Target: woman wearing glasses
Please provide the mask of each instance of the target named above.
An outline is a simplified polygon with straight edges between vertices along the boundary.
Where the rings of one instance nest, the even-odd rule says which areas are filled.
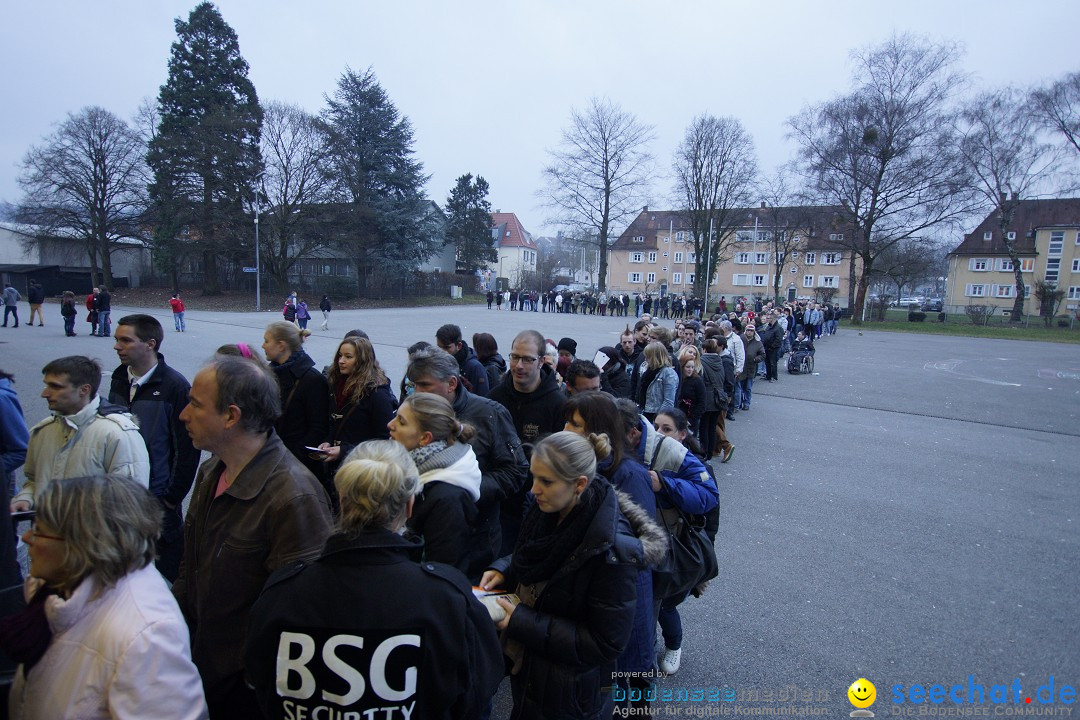
[[[190,655],[188,627],[164,579],[153,565],[155,542],[162,524],[159,503],[135,481],[118,475],[55,479],[41,489],[34,503],[37,515],[34,526],[23,535],[30,557],[30,577],[26,580],[27,609],[0,624],[0,645],[20,663],[9,698],[10,718],[208,718],[201,681]]]

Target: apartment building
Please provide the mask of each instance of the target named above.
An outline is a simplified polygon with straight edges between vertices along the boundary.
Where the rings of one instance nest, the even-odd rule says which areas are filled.
[[[995,305],[1000,311],[1011,309],[1017,294],[1013,261],[1006,247],[1006,240],[1015,244],[1025,287],[1024,314],[1039,315],[1039,303],[1033,292],[1035,281],[1042,280],[1066,291],[1063,307],[1074,309],[1080,304],[1080,198],[1021,200],[1010,226],[1003,236],[996,211],[991,213],[948,255],[946,305],[961,307],[969,305]]]
[[[697,257],[688,219],[681,211],[643,209],[612,246],[609,252],[608,288],[617,292],[688,295],[692,293],[697,274],[715,266],[709,286],[710,300],[724,296],[773,297],[776,270],[780,268],[779,296],[785,299],[816,297],[819,288],[835,289],[835,302],[846,305],[851,252],[843,246],[845,229],[838,223],[835,209],[823,207],[796,207],[770,208],[763,203],[758,208],[740,209],[737,213],[743,219],[739,227],[729,232],[724,258]],[[785,254],[776,241],[790,246]]]

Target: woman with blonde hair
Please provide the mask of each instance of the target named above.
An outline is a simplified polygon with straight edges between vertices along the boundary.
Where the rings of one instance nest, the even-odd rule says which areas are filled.
[[[617,659],[628,643],[635,617],[637,575],[643,561],[643,549],[620,509],[617,493],[607,480],[596,474],[597,457],[606,458],[611,450],[607,435],[591,434],[585,437],[563,430],[537,442],[531,457],[535,503],[527,512],[513,554],[499,560],[482,576],[482,589],[502,588],[517,593],[521,603],[516,605],[502,597],[498,602],[507,615],[498,622],[512,663],[511,680],[515,718],[545,718],[568,717],[587,720],[610,717],[614,708],[610,688]]]
[[[502,653],[488,612],[474,596],[467,580],[458,570],[438,563],[417,563],[411,558],[419,546],[402,535],[420,485],[420,476],[408,452],[397,442],[377,440],[361,443],[344,460],[334,479],[342,505],[337,528],[317,560],[286,568],[271,578],[252,611],[244,653],[246,674],[266,718],[319,717],[321,710],[336,717],[368,717],[389,705],[407,709],[410,717],[470,720],[481,716],[503,677]],[[306,647],[340,648],[335,655],[343,664],[351,657],[359,679],[360,637],[364,657],[383,657],[383,686],[356,685],[331,672],[320,672],[323,662],[288,664],[287,677],[278,673],[284,658],[293,659]],[[280,682],[300,684],[302,675],[311,692],[281,692]],[[392,692],[392,701],[381,697]],[[362,665],[366,677],[369,662]]]
[[[154,566],[155,544],[162,525],[160,505],[147,489],[126,476],[101,476],[58,478],[43,486],[35,499],[36,519],[23,538],[28,547],[30,573],[25,586],[29,606],[21,613],[0,622],[0,646],[20,663],[8,700],[11,718],[208,718],[201,678],[191,659],[188,626],[166,582]]]
[[[476,504],[480,497],[481,473],[474,451],[467,441],[474,435],[473,427],[458,422],[451,404],[444,397],[429,393],[416,393],[405,399],[388,425],[390,437],[408,450],[420,473],[420,489],[407,527],[424,541],[424,559],[454,565],[471,579],[477,579],[492,559],[486,527],[474,533],[472,529],[478,512]]]
[[[340,343],[329,372],[328,382],[329,388],[330,423],[329,441],[321,443],[318,447],[324,460],[336,468],[339,461],[361,442],[373,439],[387,439],[389,435],[387,426],[397,406],[397,401],[390,389],[390,382],[377,361],[373,347],[368,337],[349,336]]]
[[[648,343],[643,353],[647,368],[640,378],[637,401],[644,416],[651,422],[658,412],[675,407],[676,396],[678,388],[678,375],[672,367],[671,356],[664,344],[658,341]]]
[[[307,467],[326,488],[335,508],[336,501],[325,465],[318,456],[313,456],[308,447],[314,447],[327,438],[329,430],[329,387],[326,379],[316,367],[312,358],[303,351],[303,343],[311,334],[309,330],[297,328],[292,322],[276,321],[266,327],[262,348],[279,385],[282,411],[275,425],[275,430],[289,451]]]

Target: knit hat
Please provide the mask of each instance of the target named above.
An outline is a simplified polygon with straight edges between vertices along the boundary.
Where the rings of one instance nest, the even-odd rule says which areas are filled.
[[[565,350],[570,354],[576,356],[577,344],[572,338],[564,337],[559,340],[557,347],[557,349],[561,351]]]

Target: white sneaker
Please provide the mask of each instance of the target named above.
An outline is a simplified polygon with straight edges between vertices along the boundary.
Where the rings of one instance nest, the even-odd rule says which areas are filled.
[[[669,675],[675,674],[679,670],[681,659],[681,649],[674,649],[666,648],[659,665],[660,670]]]

